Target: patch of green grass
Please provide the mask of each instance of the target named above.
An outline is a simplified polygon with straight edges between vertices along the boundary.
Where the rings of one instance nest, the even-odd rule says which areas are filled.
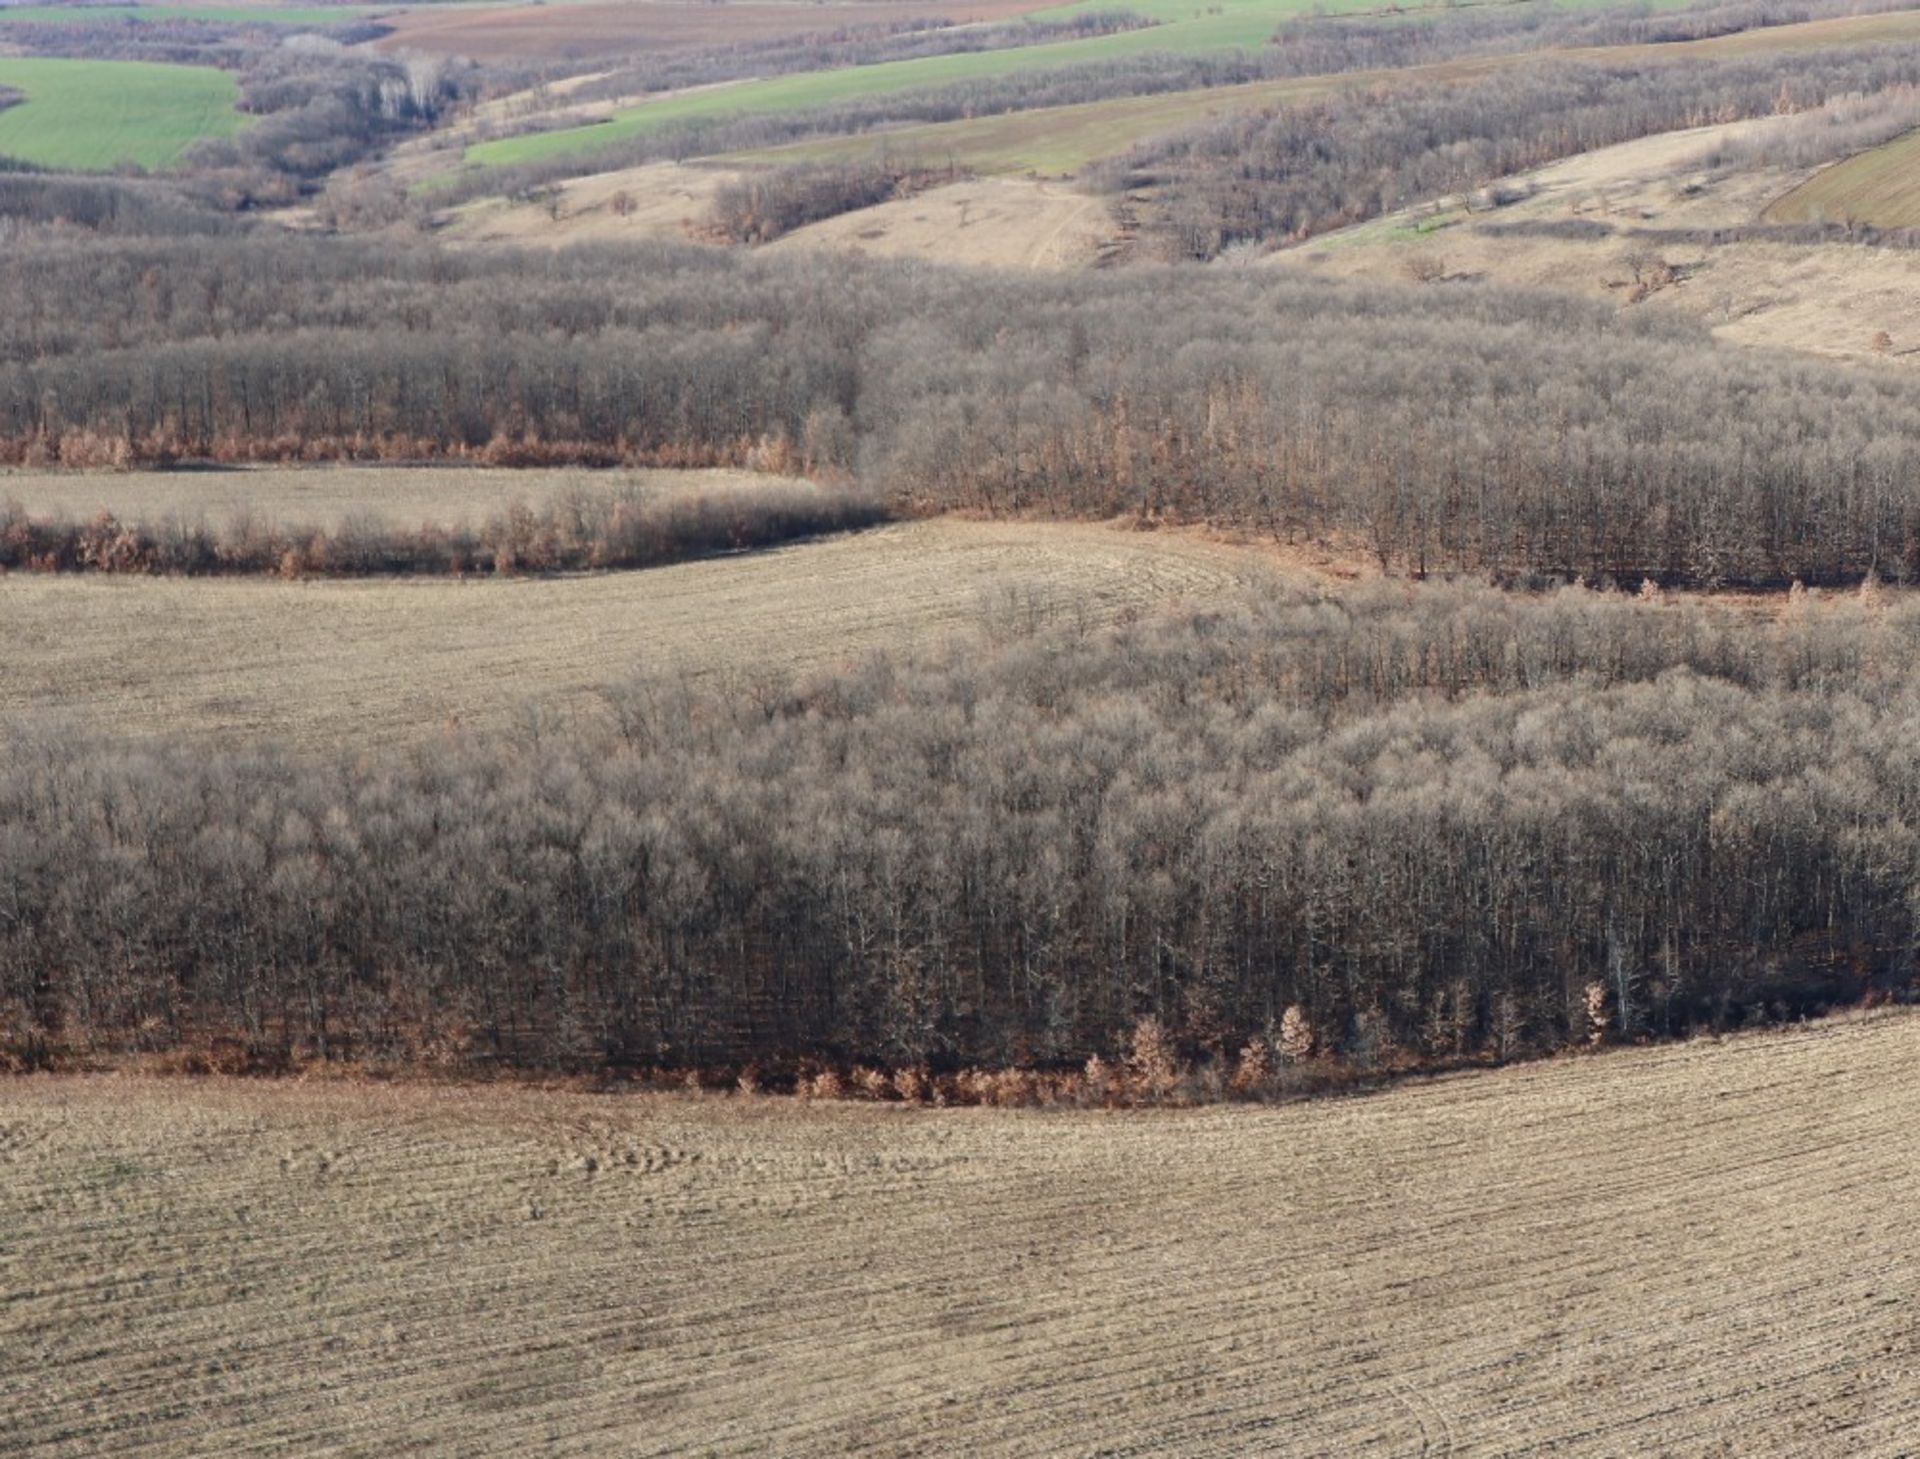
[[[264,5],[240,6],[204,6],[190,5],[121,5],[80,7],[51,5],[0,6],[0,23],[89,24],[109,20],[152,22],[175,20],[190,20],[221,24],[250,24],[322,28],[355,20],[372,12],[358,6],[304,7]]]
[[[125,161],[156,169],[173,163],[198,140],[235,135],[246,120],[235,110],[239,89],[233,75],[211,68],[134,62],[0,57],[0,84],[21,91],[27,100],[0,112],[0,154],[54,169],[105,170]]]

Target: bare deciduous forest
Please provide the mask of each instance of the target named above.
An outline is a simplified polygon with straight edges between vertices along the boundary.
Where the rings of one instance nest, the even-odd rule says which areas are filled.
[[[1183,271],[1050,280],[940,274],[902,267],[736,257],[694,248],[575,249],[558,256],[456,253],[394,244],[72,240],[16,250],[0,321],[0,456],[19,464],[457,457],[509,463],[754,464],[851,474],[902,508],[1217,522],[1291,538],[1346,536],[1392,569],[1712,586],[1905,580],[1920,572],[1920,389],[1906,376],[1717,346],[1703,330],[1544,293],[1331,288],[1279,278]]]
[[[1398,1056],[1506,1058],[1572,1043],[1781,1019],[1902,987],[1911,976],[1915,701],[1906,670],[1920,626],[1912,610],[1804,602],[1780,622],[1577,589],[1529,600],[1482,588],[1385,586],[1333,596],[1291,594],[1111,631],[1046,630],[919,665],[878,656],[857,669],[725,695],[648,679],[611,695],[616,727],[606,735],[446,744],[375,767],[17,737],[7,751],[0,992],[14,1024],[49,1042],[159,1049],[216,1033],[288,1050],[396,1058],[420,1042],[513,1061],[795,1067],[818,1057],[847,1063],[1069,1066],[1119,1054],[1141,1017],[1158,1018],[1190,1055],[1220,1058],[1282,1034],[1291,1009],[1317,1050],[1372,1069]]]

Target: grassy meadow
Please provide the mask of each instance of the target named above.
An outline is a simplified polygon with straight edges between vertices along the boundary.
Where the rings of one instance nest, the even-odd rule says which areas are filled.
[[[0,56],[0,84],[21,91],[27,100],[0,113],[0,154],[44,167],[81,171],[104,171],[124,162],[161,169],[177,161],[196,141],[235,135],[245,122],[235,108],[240,91],[232,74],[208,67],[166,65],[143,62]]]

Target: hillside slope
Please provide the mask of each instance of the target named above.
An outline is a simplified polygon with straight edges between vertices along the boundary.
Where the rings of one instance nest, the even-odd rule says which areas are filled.
[[[1912,1118],[1920,1022],[1905,1014],[1457,1077],[1370,1097],[1273,1108],[1118,1114],[935,1110],[720,1096],[598,1096],[502,1089],[50,1077],[0,1083],[1,1447],[21,1455],[368,1452],[746,1454],[1901,1454],[1920,1422],[1911,1231],[1920,1130]]]

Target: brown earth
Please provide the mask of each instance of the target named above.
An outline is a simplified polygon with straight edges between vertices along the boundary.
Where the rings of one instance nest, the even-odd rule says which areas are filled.
[[[1303,1105],[1126,1112],[927,1110],[724,1095],[597,1095],[525,1089],[97,1077],[15,1078],[0,1089],[0,1447],[18,1456],[457,1453],[464,1455],[1342,1455],[1900,1455],[1920,1430],[1920,1273],[1911,1248],[1920,1127],[1911,1116],[1920,1020],[1899,1012],[1683,1046],[1574,1057]]]
[[[1057,0],[963,0],[958,6],[939,0],[814,0],[805,3],[760,3],[756,0],[723,0],[719,3],[676,3],[672,0],[590,0],[586,3],[514,6],[426,6],[397,12],[383,20],[393,31],[377,43],[380,49],[456,54],[482,61],[560,59],[720,45],[912,19],[944,19],[958,22],[1004,19],[1044,8]]]

